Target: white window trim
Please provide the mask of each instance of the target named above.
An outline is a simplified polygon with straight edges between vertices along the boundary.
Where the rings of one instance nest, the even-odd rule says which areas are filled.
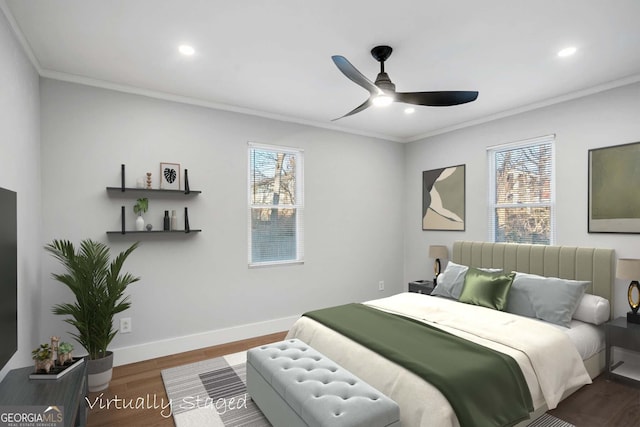
[[[550,245],[554,245],[556,241],[556,182],[556,156],[555,152],[556,144],[556,134],[550,134],[524,140],[508,143],[490,146],[486,147],[489,168],[488,195],[488,225],[487,229],[488,237],[486,241],[495,242],[495,216],[496,206],[495,201],[496,197],[495,178],[495,159],[494,152],[504,150],[513,149],[546,143],[551,143],[551,182],[550,186],[551,196],[549,203],[530,203],[526,206],[537,207],[550,207],[550,220],[551,224],[550,237]],[[501,204],[500,207],[522,207],[522,204]]]
[[[249,268],[257,268],[300,264],[304,264],[304,149],[291,147],[274,145],[252,142],[248,142],[247,153],[247,182],[246,186],[247,192],[247,224],[248,252],[247,256]],[[253,207],[251,200],[251,149],[263,149],[273,151],[278,151],[292,154],[299,155],[296,164],[296,203],[292,207],[296,209],[296,259],[260,262],[252,262],[252,230],[251,211]],[[283,205],[260,205],[261,208],[281,208]]]

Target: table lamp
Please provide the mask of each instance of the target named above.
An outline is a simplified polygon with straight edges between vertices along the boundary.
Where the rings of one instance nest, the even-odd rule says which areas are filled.
[[[433,281],[435,286],[437,283],[437,278],[441,271],[441,264],[440,259],[448,259],[448,248],[443,245],[430,245],[429,248],[429,257],[435,259],[434,264],[434,279]]]
[[[627,313],[627,321],[633,323],[640,324],[640,315],[637,313],[640,306],[640,286],[638,280],[640,277],[640,259],[621,258],[617,260],[616,277],[618,278],[631,280],[628,289],[628,302],[632,311]]]

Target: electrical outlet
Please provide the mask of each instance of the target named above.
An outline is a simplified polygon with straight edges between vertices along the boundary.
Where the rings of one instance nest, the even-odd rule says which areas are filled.
[[[131,318],[121,318],[120,321],[120,325],[119,332],[123,334],[130,333],[132,332],[132,323]]]
[[[383,291],[385,287],[384,281],[379,281],[378,285],[378,289],[379,291]]]

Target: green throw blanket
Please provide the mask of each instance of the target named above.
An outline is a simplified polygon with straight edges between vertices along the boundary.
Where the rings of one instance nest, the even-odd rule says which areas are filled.
[[[321,323],[411,371],[433,385],[446,397],[453,408],[462,427],[511,426],[528,418],[533,408],[532,399],[522,372],[514,359],[509,356],[458,337],[413,319],[385,312],[360,304],[348,304],[309,312],[304,315]]]

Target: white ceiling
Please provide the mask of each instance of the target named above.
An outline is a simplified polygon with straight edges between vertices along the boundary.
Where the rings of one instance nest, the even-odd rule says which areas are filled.
[[[400,141],[411,140],[640,80],[640,0],[400,0],[390,1],[368,0],[95,0],[0,0],[1,5],[42,76],[84,83],[192,103]],[[389,44],[394,50],[385,67],[398,91],[479,90],[479,99],[473,103],[450,107],[417,107],[413,115],[404,114],[405,103],[385,108],[371,108],[353,116],[332,122],[364,101],[369,94],[340,73],[331,60],[333,54],[343,55],[368,78],[374,81],[379,66],[368,51],[377,44]],[[185,42],[197,49],[193,57],[183,57],[176,48]],[[569,45],[579,48],[574,57],[558,58],[556,52]]]

